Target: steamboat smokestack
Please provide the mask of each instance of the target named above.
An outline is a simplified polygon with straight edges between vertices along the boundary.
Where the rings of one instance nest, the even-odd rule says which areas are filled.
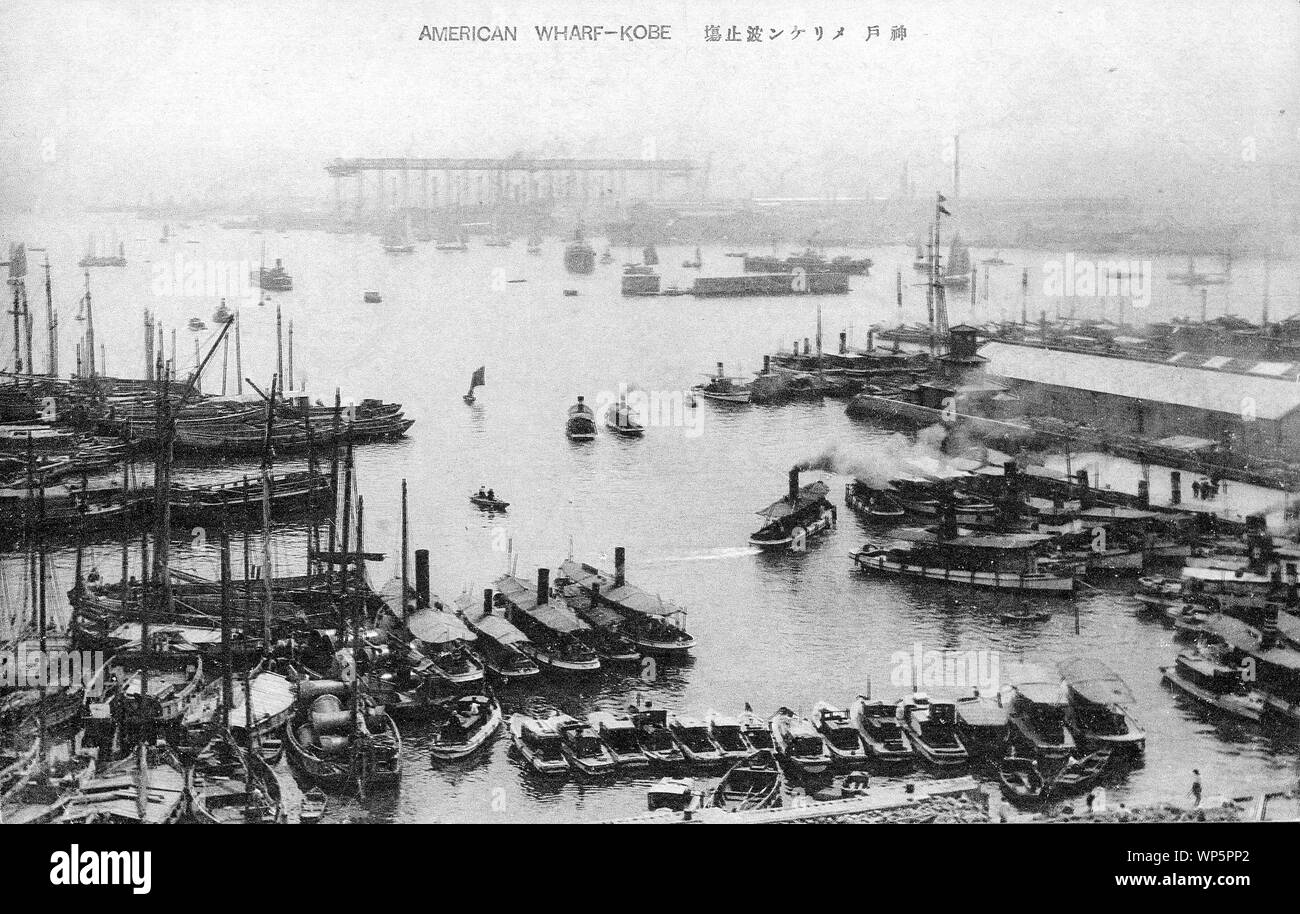
[[[491,615],[493,607],[493,591],[490,587],[483,591],[483,611],[485,615]]]
[[[614,573],[614,587],[620,587],[624,586],[625,576],[625,551],[624,547],[620,546],[615,548],[614,557],[615,568]]]
[[[1181,473],[1178,471],[1171,471],[1170,476],[1171,498],[1171,504],[1176,505],[1181,503]]]
[[[536,602],[538,606],[547,604],[549,600],[549,569],[545,568],[539,568],[537,574],[537,597]]]
[[[847,353],[847,334],[844,330],[839,333],[839,353],[843,354]]]
[[[716,362],[717,376],[720,378],[724,377],[724,367],[723,362]]]
[[[788,476],[788,499],[792,504],[796,502],[798,498],[800,469],[796,466],[790,469]]]

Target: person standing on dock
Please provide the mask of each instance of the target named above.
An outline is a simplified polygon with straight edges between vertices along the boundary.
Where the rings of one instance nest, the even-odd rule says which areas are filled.
[[[1193,768],[1193,779],[1190,792],[1194,799],[1194,803],[1195,807],[1199,808],[1201,804],[1203,787],[1199,770]]]
[[[1195,500],[1200,500],[1201,498],[1202,487],[1199,481],[1193,481],[1191,486]]]

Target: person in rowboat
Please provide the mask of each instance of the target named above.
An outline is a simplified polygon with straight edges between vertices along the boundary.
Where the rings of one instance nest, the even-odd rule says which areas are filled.
[[[494,490],[488,488],[486,497],[491,501],[495,501]]]
[[[483,486],[480,486],[480,489],[478,490],[477,497],[482,498],[487,498],[488,495]]]

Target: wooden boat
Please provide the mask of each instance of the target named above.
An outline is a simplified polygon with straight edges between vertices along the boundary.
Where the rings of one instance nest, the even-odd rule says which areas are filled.
[[[1036,623],[1051,620],[1051,612],[1043,610],[1031,610],[1023,609],[1000,613],[999,618],[1004,623]]]
[[[824,773],[830,766],[832,757],[821,735],[807,719],[799,718],[789,708],[780,708],[770,722],[774,751],[780,759],[801,774],[816,775]]]
[[[858,765],[868,758],[868,752],[856,727],[853,723],[848,712],[824,702],[818,701],[814,706],[811,717],[811,721],[814,727],[822,736],[836,765]]]
[[[696,791],[694,780],[687,778],[674,778],[664,777],[647,790],[647,807],[649,811],[667,810],[679,812],[700,808],[702,801],[701,794]]]
[[[351,710],[343,708],[343,700],[351,700],[351,686],[338,680],[304,680],[299,683],[294,715],[285,727],[285,744],[290,763],[302,774],[323,787],[341,792],[395,785],[400,779],[402,768],[402,740],[396,724],[388,714],[365,695],[360,696],[360,709],[354,720]]]
[[[444,608],[441,600],[434,599],[434,606],[420,608],[405,615],[404,624],[412,639],[411,644],[428,663],[428,671],[446,683],[461,687],[482,681],[484,674],[483,666],[469,647],[477,638],[456,614]]]
[[[998,762],[998,779],[1002,786],[1004,795],[1013,802],[1037,801],[1042,799],[1046,785],[1036,760],[1028,757],[1009,755]]]
[[[1163,667],[1161,671],[1164,680],[1187,695],[1210,707],[1236,717],[1259,723],[1267,712],[1267,702],[1263,693],[1248,687],[1243,680],[1241,669],[1219,661],[1213,657],[1181,652],[1173,666]]]
[[[753,711],[747,703],[744,710],[738,717],[738,721],[743,737],[750,748],[754,750],[772,749],[774,745],[772,734],[769,723]]]
[[[1060,771],[1048,782],[1047,791],[1053,798],[1086,791],[1103,776],[1115,751],[1110,748],[1103,748],[1082,758],[1070,757]]]
[[[870,773],[865,770],[854,770],[845,775],[840,782],[839,794],[843,798],[848,798],[866,796],[870,791]]]
[[[147,717],[155,731],[178,732],[185,726],[186,711],[199,699],[204,682],[204,665],[202,656],[192,649],[173,649],[157,644],[146,653],[132,648],[110,658],[104,673],[112,677],[112,684],[105,683],[102,696],[87,702],[87,727],[99,727],[105,721],[112,721],[125,743],[135,742],[141,721]],[[143,669],[144,664],[148,664],[148,696],[142,696]]]
[[[258,753],[249,751],[239,746],[231,734],[227,733],[208,741],[186,773],[190,819],[201,824],[284,824],[288,819],[282,800],[282,790],[277,775]]]
[[[915,762],[916,754],[898,723],[896,706],[879,699],[872,699],[859,695],[850,708],[850,717],[871,757],[878,762],[893,765],[907,765]]]
[[[509,503],[499,499],[485,495],[470,494],[469,498],[470,502],[480,508],[486,510],[490,513],[495,512],[504,513],[508,507]]]
[[[300,803],[299,824],[318,824],[323,818],[327,810],[328,802],[328,795],[318,787],[312,787],[304,793]]]
[[[682,763],[686,757],[676,742],[668,726],[668,714],[667,709],[645,708],[632,710],[629,715],[635,727],[639,747],[653,765],[674,765]]]
[[[539,774],[566,774],[570,768],[569,762],[564,750],[562,737],[551,718],[539,719],[520,713],[511,716],[508,723],[508,730],[513,747],[531,770]]]
[[[188,808],[186,776],[179,759],[171,748],[164,745],[147,748],[139,743],[135,752],[85,779],[80,788],[64,805],[54,821],[63,824],[172,824],[181,822]]]
[[[1015,678],[1011,687],[1011,697],[1008,709],[1009,734],[1012,741],[1031,756],[1039,759],[1062,762],[1074,753],[1077,745],[1065,722],[1067,704],[1061,679],[1033,666],[1025,665]]]
[[[595,438],[597,431],[594,411],[584,403],[584,397],[579,396],[576,403],[569,408],[565,429],[566,436],[571,440],[591,440]]]
[[[746,739],[739,718],[713,712],[709,715],[707,723],[709,734],[726,759],[746,759],[755,749]]]
[[[462,398],[466,404],[472,405],[476,400],[474,392],[477,387],[485,385],[485,366],[481,366],[473,372],[467,393]]]
[[[706,724],[697,718],[669,713],[667,723],[668,729],[686,761],[691,764],[705,767],[719,765],[725,762],[726,757],[722,749],[713,739]]]
[[[954,767],[969,763],[969,752],[959,737],[956,727],[956,708],[954,703],[945,701],[932,702],[925,693],[915,693],[901,701],[903,711],[902,728],[918,754],[928,763],[941,767]]]
[[[561,738],[563,751],[573,769],[583,774],[595,776],[614,773],[617,763],[615,757],[592,727],[566,714],[558,713],[551,716],[550,722]]]
[[[486,605],[479,607],[468,593],[457,598],[458,613],[469,629],[477,635],[474,650],[486,669],[500,680],[507,682],[535,678],[540,672],[540,668],[520,646],[529,644],[527,636],[499,614],[492,612],[489,596]]]
[[[650,760],[641,747],[638,739],[637,728],[630,715],[614,712],[602,711],[593,713],[588,716],[588,724],[594,728],[620,767],[638,768],[648,766]]]
[[[1066,684],[1067,701],[1066,724],[1080,744],[1087,748],[1101,747],[1141,754],[1145,746],[1145,732],[1130,711],[1136,701],[1128,687],[1120,677],[1098,659],[1076,658],[1062,663],[1057,668]]]
[[[979,694],[978,689],[974,695],[959,698],[955,704],[957,731],[969,753],[974,756],[999,758],[1003,754],[1008,736],[1008,712],[997,699]]]
[[[601,660],[594,651],[577,636],[587,625],[566,609],[551,604],[548,577],[542,568],[539,572],[539,587],[534,587],[511,575],[504,575],[496,580],[497,599],[505,606],[506,619],[526,636],[527,640],[515,645],[544,671],[564,676],[593,675],[602,670]]]
[[[768,522],[760,529],[749,536],[748,543],[763,549],[790,549],[798,552],[805,548],[808,539],[828,532],[836,523],[836,509],[826,498],[829,490],[825,483],[818,481],[799,487],[799,467],[789,470],[789,488],[786,496],[756,513]]]
[[[434,728],[429,744],[429,751],[432,758],[439,761],[453,761],[465,758],[475,753],[485,745],[501,726],[502,716],[500,705],[494,697],[483,695],[463,695],[443,700],[436,705],[433,716]]]
[[[710,806],[735,811],[746,811],[781,806],[784,787],[784,779],[775,754],[770,750],[759,750],[751,753],[730,768],[715,788],[710,799]]]
[[[906,516],[906,511],[896,498],[889,493],[872,489],[859,479],[845,486],[845,505],[872,523],[889,524],[901,522]]]
[[[866,572],[893,576],[922,578],[952,584],[995,589],[1067,594],[1075,589],[1075,576],[1055,571],[1037,552],[1048,544],[1052,537],[1042,534],[942,535],[926,530],[894,530],[889,536],[900,541],[898,545],[866,544],[851,556],[859,569]]]
[[[239,675],[232,689],[232,704],[229,712],[230,732],[240,746],[253,746],[269,764],[276,764],[283,751],[283,742],[278,738],[293,712],[295,689],[292,681],[260,663],[246,675],[251,678],[247,686],[243,683],[244,675]],[[220,678],[204,687],[201,695],[187,710],[183,718],[183,727],[190,732],[194,732],[216,718],[222,700],[223,684]],[[249,713],[245,706],[246,696],[251,696],[253,730],[251,740],[247,728]]]

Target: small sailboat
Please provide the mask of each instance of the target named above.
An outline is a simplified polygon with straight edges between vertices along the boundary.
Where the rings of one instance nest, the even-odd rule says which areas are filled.
[[[969,250],[962,241],[959,234],[955,234],[951,243],[946,270],[941,281],[945,287],[960,289],[968,288],[971,280],[972,268]]]
[[[572,440],[593,440],[596,436],[597,430],[594,411],[584,403],[584,396],[579,396],[576,403],[569,408],[565,431],[568,438]]]
[[[477,387],[485,385],[485,366],[481,366],[472,374],[468,392],[462,397],[465,403],[471,405],[476,401],[474,391]]]
[[[213,739],[200,751],[194,763],[186,772],[190,819],[202,824],[282,824],[288,820],[282,801],[282,789],[276,773],[258,753],[240,747],[228,732]]]

